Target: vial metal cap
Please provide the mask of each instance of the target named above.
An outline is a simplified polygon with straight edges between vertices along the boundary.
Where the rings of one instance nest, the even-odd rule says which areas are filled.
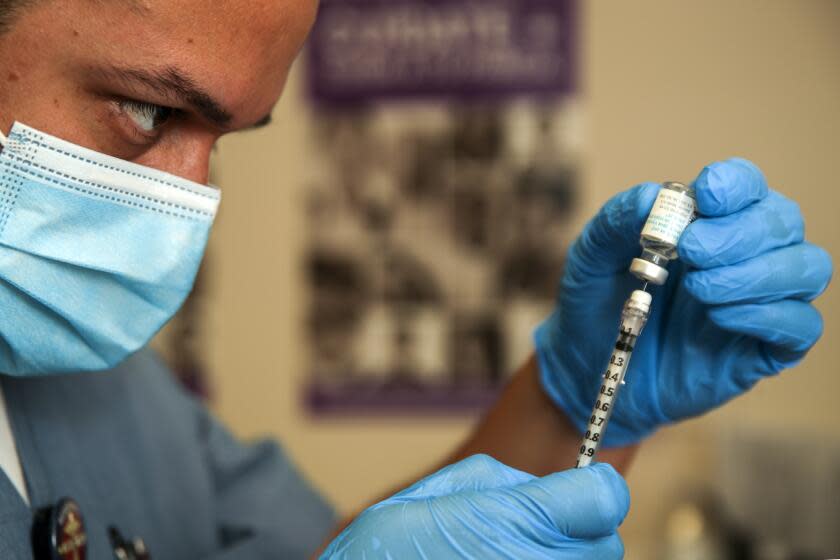
[[[668,273],[667,269],[640,258],[634,258],[629,269],[634,276],[657,285],[663,285],[666,281],[668,277]]]

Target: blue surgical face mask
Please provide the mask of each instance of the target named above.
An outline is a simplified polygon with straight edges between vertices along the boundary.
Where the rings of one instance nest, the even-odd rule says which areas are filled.
[[[95,152],[15,123],[0,153],[0,373],[22,376],[109,369],[140,348],[173,316],[192,287],[220,198],[219,191],[172,175]]]

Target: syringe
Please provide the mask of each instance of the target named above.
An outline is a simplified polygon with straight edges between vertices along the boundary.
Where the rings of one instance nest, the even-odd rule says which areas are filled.
[[[641,233],[642,254],[631,262],[629,272],[644,282],[644,290],[634,290],[624,305],[621,316],[619,335],[606,370],[579,452],[576,467],[585,467],[591,463],[603,439],[619,388],[624,383],[624,379],[636,341],[647,321],[652,297],[646,290],[649,282],[655,285],[663,285],[668,277],[667,265],[669,261],[677,258],[677,243],[684,230],[694,220],[696,207],[693,187],[674,181],[663,183]]]
[[[648,317],[652,298],[646,291],[634,290],[624,305],[621,316],[619,334],[605,372],[598,396],[589,421],[579,452],[576,468],[588,466],[592,461],[600,445],[612,412],[615,399],[624,379],[636,341],[644,327]]]

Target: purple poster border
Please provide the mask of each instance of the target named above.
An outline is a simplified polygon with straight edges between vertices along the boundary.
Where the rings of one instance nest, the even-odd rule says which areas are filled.
[[[448,100],[497,100],[518,96],[547,98],[574,93],[577,87],[577,55],[578,11],[577,0],[322,0],[319,15],[307,46],[307,86],[311,101],[322,106],[362,105],[379,100],[443,99]],[[431,36],[447,36],[450,42],[424,40]],[[492,64],[497,59],[508,63]]]

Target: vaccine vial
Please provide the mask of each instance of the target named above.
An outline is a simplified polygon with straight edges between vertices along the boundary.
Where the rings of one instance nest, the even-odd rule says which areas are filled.
[[[677,257],[677,243],[684,230],[696,217],[696,202],[693,188],[678,182],[664,182],[641,233],[642,252],[639,258],[634,258],[629,269],[631,273],[642,280],[658,285],[664,284],[668,278],[667,263]]]

